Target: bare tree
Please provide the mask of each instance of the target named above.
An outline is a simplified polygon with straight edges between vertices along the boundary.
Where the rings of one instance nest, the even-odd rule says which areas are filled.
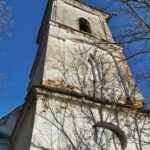
[[[124,46],[124,51],[126,55],[126,59],[131,59],[135,60],[136,63],[142,60],[142,62],[147,62],[145,61],[146,59],[148,63],[150,52],[150,1],[148,0],[114,0],[109,0],[107,8],[108,10],[111,9],[111,12],[115,12],[112,16],[116,14],[119,21],[120,19],[120,22],[118,22],[118,25],[114,27],[115,33],[118,33],[114,36],[116,41],[120,45]],[[137,74],[137,79],[148,80],[150,79],[150,73],[148,67],[146,70],[146,67],[144,71]]]
[[[2,39],[2,37],[4,34],[5,30],[8,26],[9,24],[10,26],[11,20],[11,8],[7,6],[4,0],[0,0],[0,39]]]
[[[12,15],[11,10],[11,8],[7,6],[4,0],[0,0],[0,43],[1,41],[4,37],[8,37],[9,34],[8,33],[6,30],[9,25],[10,25],[12,20],[11,19],[11,13]],[[4,84],[4,80],[6,79],[5,75],[2,73],[0,73],[0,90],[2,89]],[[1,54],[1,50],[0,52]]]
[[[2,91],[4,89],[6,77],[3,73],[0,73],[0,91]]]

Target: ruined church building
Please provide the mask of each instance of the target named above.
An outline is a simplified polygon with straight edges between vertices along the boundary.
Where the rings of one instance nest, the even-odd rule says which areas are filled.
[[[114,43],[111,32],[107,24],[110,19],[110,15],[106,12],[83,3],[78,0],[49,0],[47,6],[40,29],[37,39],[37,43],[39,47],[30,75],[30,81],[24,104],[0,120],[0,150],[150,150],[150,111],[144,103],[144,99],[140,92],[124,59],[122,48]]]

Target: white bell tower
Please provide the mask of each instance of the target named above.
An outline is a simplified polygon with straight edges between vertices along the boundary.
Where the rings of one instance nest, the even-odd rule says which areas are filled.
[[[109,14],[105,12],[86,5],[76,0],[49,0],[43,21],[40,30],[37,41],[39,45],[39,49],[36,58],[35,63],[34,63],[30,77],[31,81],[31,85],[44,84],[50,82],[54,85],[54,82],[62,82],[69,86],[79,86],[73,84],[79,84],[72,81],[76,78],[75,72],[73,70],[73,66],[71,65],[75,59],[74,55],[78,49],[89,49],[89,53],[95,49],[94,45],[96,41],[95,40],[99,41],[99,39],[103,40],[107,40],[111,43],[113,41],[110,30],[107,25],[107,19],[109,18]],[[68,75],[66,80],[65,73]]]
[[[112,35],[107,24],[109,18],[109,14],[101,10],[85,4],[78,0],[49,0],[47,6],[37,40],[39,47],[37,55],[31,71],[28,92],[25,103],[12,136],[11,142],[14,150],[99,150],[103,149],[112,150],[126,150],[135,150],[139,147],[137,138],[138,134],[134,132],[136,127],[134,118],[138,116],[137,111],[143,118],[146,114],[143,110],[145,107],[142,96],[134,80],[126,62],[122,61],[124,58],[121,47],[116,45],[113,40]],[[144,150],[150,149],[144,142],[143,147]],[[144,121],[140,120],[140,124],[147,122],[148,117]],[[143,133],[141,139],[148,140]],[[144,130],[148,128],[146,123]]]

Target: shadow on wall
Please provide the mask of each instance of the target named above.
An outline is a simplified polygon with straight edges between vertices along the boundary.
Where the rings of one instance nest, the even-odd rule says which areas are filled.
[[[54,149],[49,149],[39,146],[36,145],[32,143],[31,145],[36,148],[40,148],[42,150],[52,150]]]

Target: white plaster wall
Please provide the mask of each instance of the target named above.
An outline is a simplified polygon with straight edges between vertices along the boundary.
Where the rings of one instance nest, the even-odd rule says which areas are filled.
[[[101,105],[96,105],[98,106],[88,104],[78,103],[78,100],[73,98],[69,99],[67,96],[54,94],[56,96],[54,99],[53,95],[51,98],[40,96],[38,96],[37,106],[33,132],[32,138],[32,142],[30,150],[50,149],[57,150],[71,150],[73,149],[68,139],[72,142],[76,149],[81,141],[84,142],[81,144],[82,150],[86,149],[96,150],[100,150],[100,147],[95,144],[93,130],[93,126],[94,124],[93,117],[97,123],[98,122],[101,121],[98,109],[101,110]],[[127,111],[117,113],[118,118],[114,118],[116,113],[110,107],[110,110],[103,109],[103,120],[108,122],[112,122],[117,125],[119,123],[120,128],[124,131],[127,137],[128,143],[127,150],[138,150],[139,147],[138,142],[138,136],[136,132],[136,128],[134,122],[134,112],[125,112]],[[149,150],[149,143],[148,145],[149,137],[146,135],[150,135],[149,130],[148,130],[142,134],[142,148],[145,150]],[[140,131],[144,131],[143,128],[148,129],[147,122],[148,124],[148,117],[144,123],[141,117],[141,121],[139,118],[138,123]],[[112,141],[109,141],[107,148],[109,150],[111,149],[114,150],[114,145]],[[115,138],[115,141],[118,146],[118,150],[119,150],[120,144],[116,142],[118,142],[117,138]],[[112,132],[108,132],[108,138],[111,133]],[[91,117],[90,109],[93,112]],[[136,142],[138,146],[136,148]]]
[[[105,84],[105,88],[108,90],[104,92],[106,98],[110,100],[117,100],[120,98],[124,99],[126,96],[120,80],[121,80],[119,76],[113,58],[108,54],[110,51],[115,58],[118,66],[123,77],[125,82],[130,80],[130,82],[133,85],[128,87],[129,93],[132,93],[132,91],[136,85],[135,81],[127,74],[126,70],[127,66],[121,61],[124,57],[118,57],[118,52],[122,53],[120,48],[116,47],[116,51],[107,45],[100,45],[104,48],[100,48],[91,43],[93,43],[95,39],[90,39],[89,35],[85,35],[76,31],[72,32],[71,30],[60,27],[56,24],[50,21],[49,37],[48,38],[44,68],[43,81],[51,80],[54,81],[65,81],[65,83],[74,87],[77,92],[81,92],[81,88],[82,89],[86,87],[84,94],[92,93],[93,80],[92,71],[91,67],[88,61],[90,54],[96,53],[96,58],[99,63],[103,58],[103,62],[106,62],[106,65],[103,65],[105,71],[108,70],[105,80],[110,83]],[[133,96],[139,100],[143,100],[142,96],[139,92],[138,87],[136,92]],[[81,82],[83,82],[85,76],[86,76],[85,81],[87,85],[82,85]],[[97,82],[98,90],[100,87],[100,83],[97,78]],[[98,66],[102,74],[102,66]],[[79,80],[78,76],[80,77],[81,81]],[[115,97],[110,97],[110,95],[113,96]],[[98,76],[97,72],[96,76]],[[101,95],[96,95],[99,96]]]
[[[130,96],[134,99],[143,100],[143,96],[142,96],[137,88],[136,92],[132,95],[130,95],[134,89],[136,85],[135,81],[130,77],[128,76],[127,71],[127,64],[121,62],[122,59],[124,59],[121,48],[117,46],[113,46],[108,44],[101,44],[100,38],[107,40],[113,41],[110,31],[106,22],[106,16],[102,13],[93,13],[86,10],[84,5],[81,7],[76,1],[74,5],[71,1],[64,0],[59,0],[54,2],[53,7],[53,11],[51,20],[49,23],[49,30],[46,53],[45,63],[43,77],[43,81],[49,80],[56,81],[65,81],[65,84],[71,85],[71,86],[75,87],[78,92],[80,92],[82,88],[81,82],[79,83],[77,72],[74,67],[80,66],[78,72],[82,79],[87,75],[86,81],[88,85],[87,84],[87,89],[91,91],[84,90],[85,94],[94,92],[92,90],[92,75],[90,67],[88,62],[89,54],[93,54],[96,53],[97,59],[101,59],[98,55],[102,57],[111,65],[110,70],[107,74],[107,80],[111,79],[110,83],[105,87],[108,91],[103,92],[105,93],[109,93],[114,96],[110,98],[105,95],[105,98],[110,99],[115,101],[119,99],[125,99]],[[79,26],[78,21],[80,17],[87,19],[90,23],[92,30],[91,36],[85,33],[79,31]],[[109,54],[107,56],[107,51],[113,53],[119,68],[124,80],[124,84],[128,90],[128,95],[126,94],[121,82],[122,80],[118,75],[114,61]],[[87,65],[89,71],[85,72],[86,67],[84,66]],[[97,88],[100,88],[98,81],[97,84]],[[126,81],[130,80],[130,86]],[[105,65],[105,70],[109,68]],[[115,94],[111,94],[113,89]],[[81,52],[84,54],[81,57]],[[119,52],[122,55],[122,56],[119,56]],[[97,47],[97,43],[100,43]],[[98,48],[98,46],[104,48]],[[101,49],[105,49],[105,53],[103,50]],[[64,25],[69,27],[62,26]]]

